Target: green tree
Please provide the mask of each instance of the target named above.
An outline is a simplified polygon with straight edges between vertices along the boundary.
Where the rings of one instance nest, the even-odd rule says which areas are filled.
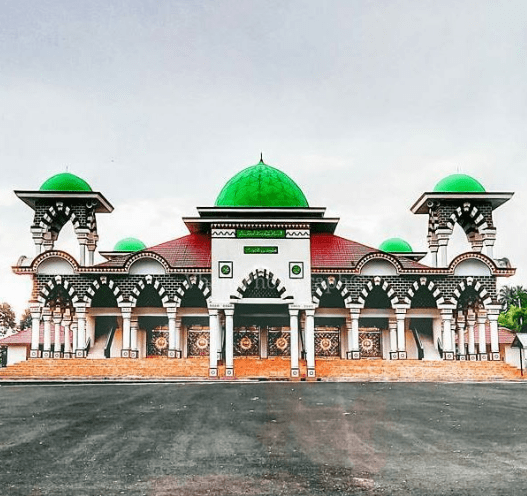
[[[8,303],[4,302],[0,304],[0,334],[5,334],[9,330],[13,330],[16,325],[16,321],[15,314],[11,306]]]
[[[23,330],[31,327],[32,319],[31,314],[29,308],[26,308],[23,313],[21,317],[20,324],[20,330]]]
[[[505,311],[499,316],[498,323],[504,327],[517,332],[527,332],[527,306],[523,308],[513,305],[511,305],[506,313]]]

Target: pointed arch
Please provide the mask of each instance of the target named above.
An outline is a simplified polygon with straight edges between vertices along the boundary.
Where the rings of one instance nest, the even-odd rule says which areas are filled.
[[[272,272],[266,269],[255,269],[248,274],[248,276],[243,279],[237,289],[235,295],[231,295],[231,298],[240,299],[244,297],[245,293],[250,286],[260,280],[268,280],[277,291],[281,299],[294,299],[287,291],[281,280]]]
[[[136,284],[129,298],[134,308],[137,304],[137,301],[141,293],[147,285],[151,285],[156,292],[159,296],[164,307],[166,306],[170,299],[168,293],[159,280],[151,275],[146,275]]]
[[[363,309],[367,299],[370,294],[375,288],[379,288],[386,293],[386,295],[392,307],[397,304],[399,300],[397,295],[391,285],[381,277],[377,276],[372,279],[365,284],[359,295],[358,300]]]
[[[473,205],[469,202],[465,202],[462,206],[458,206],[450,216],[447,222],[447,227],[452,231],[457,223],[463,228],[467,237],[473,232],[481,233],[483,231],[489,227],[489,226],[484,217],[479,210],[477,206]]]
[[[411,305],[417,292],[421,290],[428,290],[431,294],[434,299],[437,307],[445,302],[445,298],[440,290],[433,281],[428,281],[427,277],[421,277],[418,281],[414,281],[408,290],[404,299],[407,304]]]
[[[44,215],[43,215],[39,225],[46,232],[55,230],[54,231],[58,234],[67,221],[71,221],[73,225],[75,232],[79,229],[80,223],[77,217],[71,208],[58,201],[57,204],[50,206]]]
[[[210,287],[205,279],[199,278],[195,276],[190,277],[185,279],[180,287],[177,291],[175,298],[179,306],[180,305],[186,293],[194,287],[198,289],[202,294],[206,301],[208,307],[208,302],[211,295]]]
[[[116,300],[118,305],[123,301],[123,296],[122,292],[116,283],[112,279],[108,279],[106,276],[102,276],[92,282],[86,293],[85,300],[88,306],[92,306],[93,299],[98,291],[105,285],[113,294]]]
[[[48,281],[45,285],[40,292],[38,299],[42,305],[46,305],[51,295],[60,288],[67,294],[72,304],[74,304],[79,301],[79,297],[74,287],[67,279],[60,275],[58,275]]]
[[[323,295],[329,290],[333,289],[339,293],[343,299],[345,305],[351,302],[351,295],[345,284],[340,280],[336,282],[331,281],[331,276],[317,284],[312,300],[317,306],[319,305]]]
[[[472,289],[476,295],[480,298],[482,303],[486,306],[492,303],[492,298],[488,292],[483,285],[472,277],[467,277],[466,279],[460,282],[454,291],[453,295],[451,299],[454,304],[459,304],[462,294],[468,289]]]

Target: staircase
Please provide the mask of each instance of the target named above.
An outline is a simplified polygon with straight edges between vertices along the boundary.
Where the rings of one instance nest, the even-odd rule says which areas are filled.
[[[89,351],[88,358],[91,359],[104,359],[105,357],[104,350],[105,352],[106,343],[109,335],[104,335],[96,338],[95,343],[91,347]]]
[[[21,362],[0,370],[0,381],[5,380],[70,380],[74,381],[107,380],[152,380],[203,379],[208,378],[209,357],[201,357],[182,359],[169,359],[165,357],[150,357],[143,359],[125,359],[121,358],[99,359],[38,359]],[[391,361],[376,359],[348,360],[333,359],[317,359],[316,364],[316,374],[319,379],[333,381],[376,382],[442,382],[519,381],[523,380],[519,370],[502,362],[493,362],[397,360]],[[234,359],[234,379],[290,379],[290,358],[276,357],[265,359],[240,357]],[[300,378],[306,378],[306,368],[305,361],[300,361]],[[220,378],[225,378],[225,365],[220,365],[218,372]]]
[[[424,356],[423,360],[427,360],[438,361],[442,360],[438,350],[436,348],[432,337],[422,333],[421,332],[420,337],[423,348]]]

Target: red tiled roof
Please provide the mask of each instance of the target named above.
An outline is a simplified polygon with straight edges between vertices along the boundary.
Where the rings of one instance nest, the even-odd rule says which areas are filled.
[[[152,252],[164,257],[170,266],[176,268],[211,268],[211,243],[210,236],[205,234],[189,234],[189,235],[179,238],[148,248],[142,251]],[[127,255],[99,264],[100,267],[123,267],[128,259],[131,255]]]
[[[31,328],[28,328],[10,336],[0,339],[0,346],[9,345],[24,345],[31,346]],[[39,341],[42,345],[44,341],[44,328],[43,323],[40,327],[40,332]],[[60,329],[60,343],[64,345],[64,330],[62,326]],[[55,341],[54,332],[54,325],[51,326],[51,340],[53,344]],[[70,329],[70,344],[72,341],[72,332]]]
[[[498,342],[501,344],[511,344],[516,336],[516,333],[502,326],[498,326]],[[485,338],[487,344],[491,342],[490,327],[489,322],[486,322],[485,331]],[[475,336],[475,341],[478,342],[478,327],[477,323],[474,330]],[[465,333],[465,342],[467,342],[468,331],[466,328]],[[458,336],[456,332],[455,338],[456,344],[458,341]]]
[[[311,233],[311,259],[312,267],[321,269],[332,268],[353,268],[361,258],[369,253],[381,253],[380,250],[331,234],[323,233]],[[404,269],[420,269],[429,267],[404,257],[398,257],[398,258]]]

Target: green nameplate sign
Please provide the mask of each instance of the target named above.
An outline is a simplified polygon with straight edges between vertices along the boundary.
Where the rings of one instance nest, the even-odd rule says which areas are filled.
[[[236,229],[236,237],[239,238],[285,238],[286,233],[284,229]]]
[[[274,246],[244,246],[244,254],[277,254],[278,252],[278,247]]]

